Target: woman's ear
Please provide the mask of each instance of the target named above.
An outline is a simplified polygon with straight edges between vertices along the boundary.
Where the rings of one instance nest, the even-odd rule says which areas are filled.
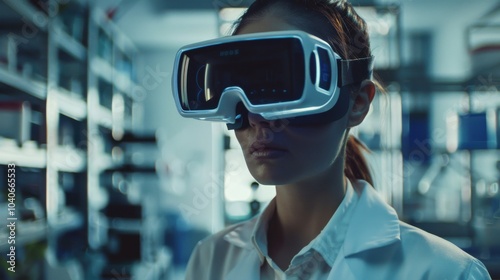
[[[370,105],[374,97],[376,91],[375,88],[375,84],[370,80],[364,80],[361,84],[358,91],[353,94],[352,101],[352,106],[350,112],[348,113],[349,117],[348,122],[348,127],[353,127],[359,125],[364,119],[369,111]]]

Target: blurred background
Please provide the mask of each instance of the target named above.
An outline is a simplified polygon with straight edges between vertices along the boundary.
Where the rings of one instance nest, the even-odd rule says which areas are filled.
[[[74,280],[79,279],[183,279],[185,265],[194,246],[200,239],[231,224],[248,219],[262,210],[274,195],[274,187],[256,184],[249,174],[234,136],[223,125],[180,118],[176,110],[171,93],[171,77],[175,52],[183,45],[228,34],[231,24],[252,0],[0,0],[0,183],[0,279]],[[485,263],[493,278],[500,278],[500,3],[492,0],[422,0],[378,1],[351,1],[369,24],[373,52],[376,57],[376,74],[388,93],[375,98],[368,119],[353,132],[373,151],[368,154],[379,194],[395,208],[401,219],[451,241]],[[16,229],[7,227],[14,220]]]

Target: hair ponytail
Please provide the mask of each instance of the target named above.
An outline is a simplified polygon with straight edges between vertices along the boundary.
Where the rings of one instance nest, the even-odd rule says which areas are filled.
[[[347,142],[346,149],[346,159],[344,172],[350,181],[358,180],[361,179],[366,181],[373,186],[373,180],[365,157],[363,154],[363,149],[365,152],[369,152],[369,149],[360,141],[353,135],[349,135]]]

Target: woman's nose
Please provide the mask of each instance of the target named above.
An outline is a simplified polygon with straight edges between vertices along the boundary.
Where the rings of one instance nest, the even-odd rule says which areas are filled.
[[[248,112],[248,119],[250,126],[254,127],[258,126],[263,127],[269,127],[271,121],[268,120],[264,118],[259,114]]]
[[[248,124],[250,127],[263,128],[267,128],[275,132],[279,132],[284,130],[290,122],[288,119],[282,119],[270,120],[266,119],[259,114],[248,112]]]

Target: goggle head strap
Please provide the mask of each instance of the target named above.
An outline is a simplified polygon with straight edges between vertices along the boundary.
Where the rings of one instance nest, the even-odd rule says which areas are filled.
[[[362,58],[356,59],[351,59],[347,60],[337,59],[338,75],[339,75],[338,79],[339,83],[338,87],[341,88],[348,85],[356,84],[360,83],[364,80],[372,78],[373,73],[374,61],[374,56]]]

